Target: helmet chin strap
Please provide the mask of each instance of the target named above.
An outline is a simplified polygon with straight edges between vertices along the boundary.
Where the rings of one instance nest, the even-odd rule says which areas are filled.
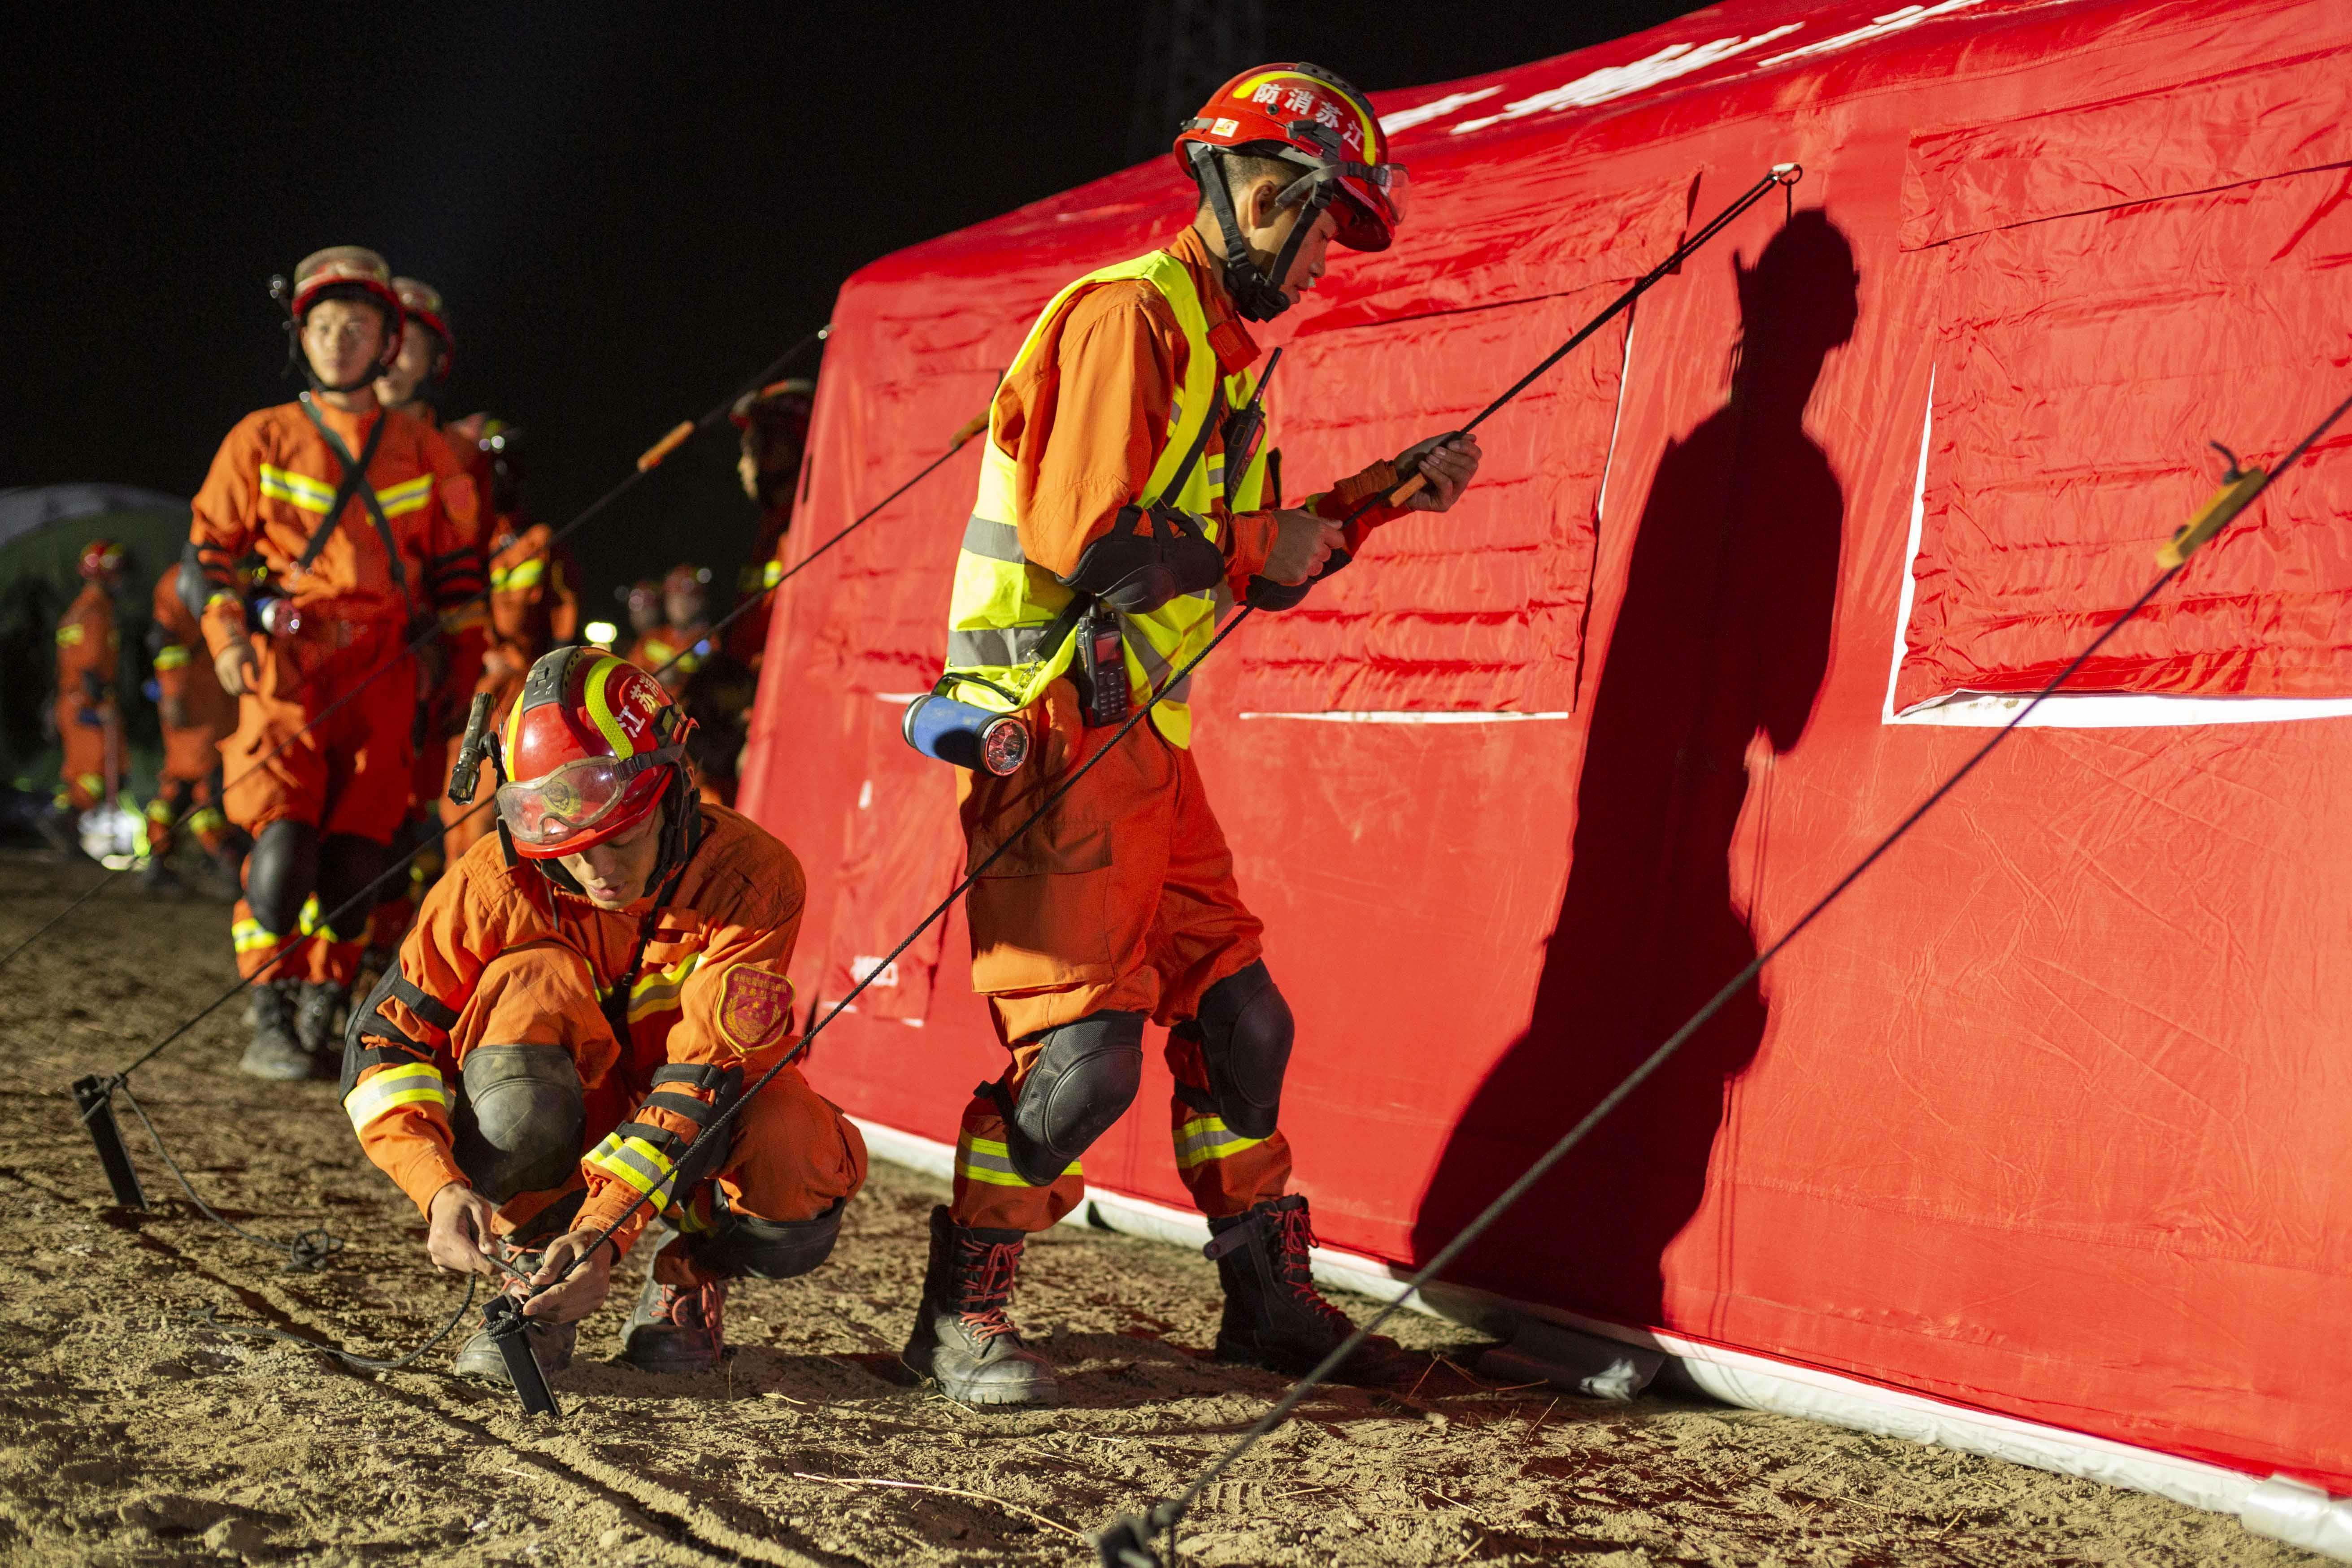
[[[1238,313],[1251,321],[1271,321],[1292,303],[1283,287],[1303,243],[1332,195],[1330,182],[1315,172],[1304,174],[1282,194],[1286,202],[1303,185],[1308,187],[1299,205],[1298,217],[1275,262],[1272,279],[1259,268],[1248,247],[1215,153],[1204,142],[1190,142],[1185,149],[1197,182],[1216,219],[1225,245],[1225,280]]]

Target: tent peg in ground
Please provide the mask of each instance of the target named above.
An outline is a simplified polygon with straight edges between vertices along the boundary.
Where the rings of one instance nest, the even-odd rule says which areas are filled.
[[[117,1205],[142,1211],[149,1206],[121,1137],[111,1106],[112,1080],[104,1075],[92,1074],[77,1080],[71,1087],[81,1121],[89,1131]]]

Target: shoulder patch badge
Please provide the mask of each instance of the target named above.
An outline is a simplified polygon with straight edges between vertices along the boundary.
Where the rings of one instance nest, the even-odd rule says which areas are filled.
[[[740,1050],[748,1052],[772,1043],[790,1029],[794,988],[787,978],[751,964],[738,964],[728,971],[722,984],[717,1016],[721,1034]]]

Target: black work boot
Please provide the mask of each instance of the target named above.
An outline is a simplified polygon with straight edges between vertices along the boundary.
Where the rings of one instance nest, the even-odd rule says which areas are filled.
[[[303,982],[299,985],[294,1021],[295,1034],[301,1046],[316,1058],[339,1050],[338,1016],[347,999],[346,987],[332,982]]]
[[[1026,1235],[1016,1230],[961,1226],[953,1222],[945,1205],[931,1211],[929,1253],[923,1292],[912,1334],[900,1360],[910,1371],[936,1380],[949,1398],[977,1405],[1052,1405],[1059,1402],[1059,1386],[1053,1369],[1041,1354],[1028,1349],[1004,1310],[1013,1293]]]
[[[723,1279],[690,1288],[661,1284],[651,1270],[623,1332],[621,1360],[643,1372],[692,1374],[716,1370],[724,1356],[723,1313],[728,1283]]]
[[[1208,1220],[1213,1237],[1203,1252],[1216,1262],[1225,1300],[1214,1353],[1219,1362],[1253,1365],[1295,1376],[1309,1372],[1355,1331],[1352,1321],[1317,1290],[1310,1272],[1310,1251],[1315,1243],[1305,1196],[1293,1194],[1258,1203],[1242,1215]],[[1376,1335],[1369,1337],[1339,1369],[1339,1375],[1352,1381],[1382,1382],[1394,1374],[1402,1354],[1393,1340]]]
[[[274,981],[252,985],[248,1013],[254,1035],[239,1064],[242,1070],[256,1077],[278,1081],[306,1080],[312,1072],[313,1054],[302,1045],[296,1029],[297,995],[301,983],[290,981]]]
[[[41,811],[37,819],[37,826],[44,840],[54,852],[69,860],[85,860],[88,857],[80,843],[79,830],[80,813],[67,805],[55,805]]]

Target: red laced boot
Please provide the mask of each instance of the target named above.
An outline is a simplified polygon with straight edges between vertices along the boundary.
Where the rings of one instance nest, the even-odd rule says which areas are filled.
[[[1262,1201],[1241,1215],[1209,1219],[1213,1238],[1203,1252],[1216,1262],[1225,1302],[1214,1352],[1217,1361],[1257,1366],[1297,1377],[1313,1369],[1355,1331],[1351,1319],[1320,1295],[1312,1279],[1310,1253],[1316,1240],[1303,1194]],[[1395,1373],[1402,1353],[1393,1341],[1378,1335],[1369,1337],[1339,1370],[1349,1381],[1383,1383]]]
[[[1015,1285],[1026,1234],[1016,1230],[961,1226],[942,1205],[931,1212],[929,1253],[922,1299],[902,1363],[919,1374],[935,1379],[949,1398],[982,1405],[1048,1405],[1059,1402],[1059,1387],[1054,1370],[1042,1355],[1027,1348],[1005,1310]]]

